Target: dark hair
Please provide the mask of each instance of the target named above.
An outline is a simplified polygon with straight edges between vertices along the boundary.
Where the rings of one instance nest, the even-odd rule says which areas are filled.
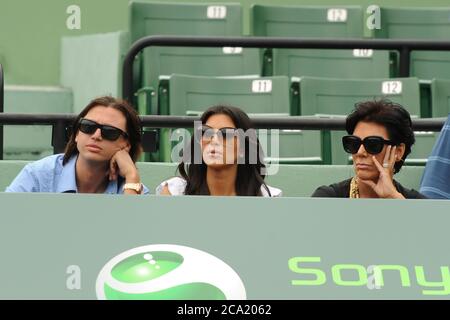
[[[405,151],[402,159],[396,162],[394,166],[394,173],[398,173],[403,165],[404,161],[411,151],[411,147],[415,141],[414,133],[412,129],[412,122],[409,112],[399,104],[390,101],[386,99],[380,99],[382,100],[365,101],[355,104],[355,108],[350,115],[347,116],[346,121],[346,129],[349,134],[353,134],[355,128],[360,121],[367,122],[373,122],[385,127],[388,133],[389,139],[393,141],[396,145],[403,143],[405,144]]]
[[[102,96],[104,97],[99,97],[91,101],[81,112],[74,121],[71,134],[68,142],[66,146],[63,160],[63,164],[66,164],[71,157],[79,152],[76,145],[75,138],[79,129],[79,122],[93,108],[98,106],[109,107],[120,111],[126,119],[126,132],[128,136],[128,141],[131,147],[129,153],[132,160],[136,162],[142,150],[141,141],[141,124],[139,116],[135,110],[128,102],[109,96]]]
[[[261,145],[255,135],[254,137],[244,136],[245,142],[243,147],[241,144],[240,149],[245,147],[245,153],[243,153],[244,161],[238,161],[237,175],[235,184],[236,194],[239,196],[261,196],[261,185],[265,188],[270,196],[270,191],[264,181],[265,176],[262,172],[266,165],[259,158],[263,156]],[[185,195],[209,195],[210,193],[206,181],[206,176],[207,166],[201,156],[201,164],[194,164],[194,154],[193,150],[200,150],[201,147],[195,148],[194,144],[200,144],[200,141],[196,141],[193,136],[190,142],[190,165],[183,162],[179,164],[178,169],[181,175],[187,182],[185,190]],[[229,116],[233,122],[237,129],[241,129],[245,132],[249,129],[254,129],[251,121],[246,113],[237,107],[219,105],[208,108],[202,115],[200,119],[204,125],[209,117],[218,114],[223,114]],[[257,151],[255,163],[250,163],[250,153],[253,149]]]

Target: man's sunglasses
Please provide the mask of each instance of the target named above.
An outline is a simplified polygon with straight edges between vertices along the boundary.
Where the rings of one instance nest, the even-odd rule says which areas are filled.
[[[101,125],[94,121],[82,118],[80,121],[79,126],[79,130],[84,133],[87,134],[92,134],[98,129],[100,129],[102,138],[110,141],[114,141],[116,140],[122,135],[126,138],[128,137],[127,133],[126,133],[120,129],[109,125]]]
[[[202,138],[206,140],[210,140],[212,139],[214,135],[218,135],[219,139],[223,140],[226,139],[230,139],[234,137],[235,135],[236,128],[228,127],[224,127],[219,129],[215,129],[204,125],[201,129]]]
[[[385,139],[379,136],[368,136],[362,140],[358,137],[353,135],[347,135],[342,138],[342,141],[344,149],[347,153],[353,154],[357,153],[362,143],[366,151],[370,154],[375,155],[379,153],[383,150],[384,145],[389,145],[393,146],[396,144],[393,142]]]

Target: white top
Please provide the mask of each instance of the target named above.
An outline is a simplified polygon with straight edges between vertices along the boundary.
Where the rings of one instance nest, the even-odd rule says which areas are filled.
[[[171,195],[184,195],[185,190],[187,182],[183,178],[179,177],[174,177],[164,181],[156,187],[156,195],[160,195],[165,185],[167,185]],[[273,187],[267,186],[270,191],[272,197],[282,197],[282,190]],[[261,193],[263,197],[270,197],[265,187],[261,184]]]

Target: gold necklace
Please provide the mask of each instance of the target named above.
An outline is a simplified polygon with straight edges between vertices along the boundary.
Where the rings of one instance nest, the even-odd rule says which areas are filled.
[[[356,177],[353,177],[351,181],[350,186],[349,198],[360,198],[359,190]]]

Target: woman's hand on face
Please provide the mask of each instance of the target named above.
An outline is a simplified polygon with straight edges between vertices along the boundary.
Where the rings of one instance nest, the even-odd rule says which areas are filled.
[[[127,183],[139,183],[140,179],[138,171],[136,167],[129,154],[130,146],[120,150],[116,152],[113,156],[110,161],[109,178],[111,180],[116,180],[118,177],[118,175],[124,177]]]
[[[404,199],[403,195],[397,191],[394,185],[393,180],[394,167],[396,159],[396,146],[392,146],[388,145],[382,166],[374,156],[371,157],[380,174],[377,183],[370,180],[363,180],[358,178],[358,182],[359,181],[367,185],[372,188],[375,193],[381,198],[391,198]]]

